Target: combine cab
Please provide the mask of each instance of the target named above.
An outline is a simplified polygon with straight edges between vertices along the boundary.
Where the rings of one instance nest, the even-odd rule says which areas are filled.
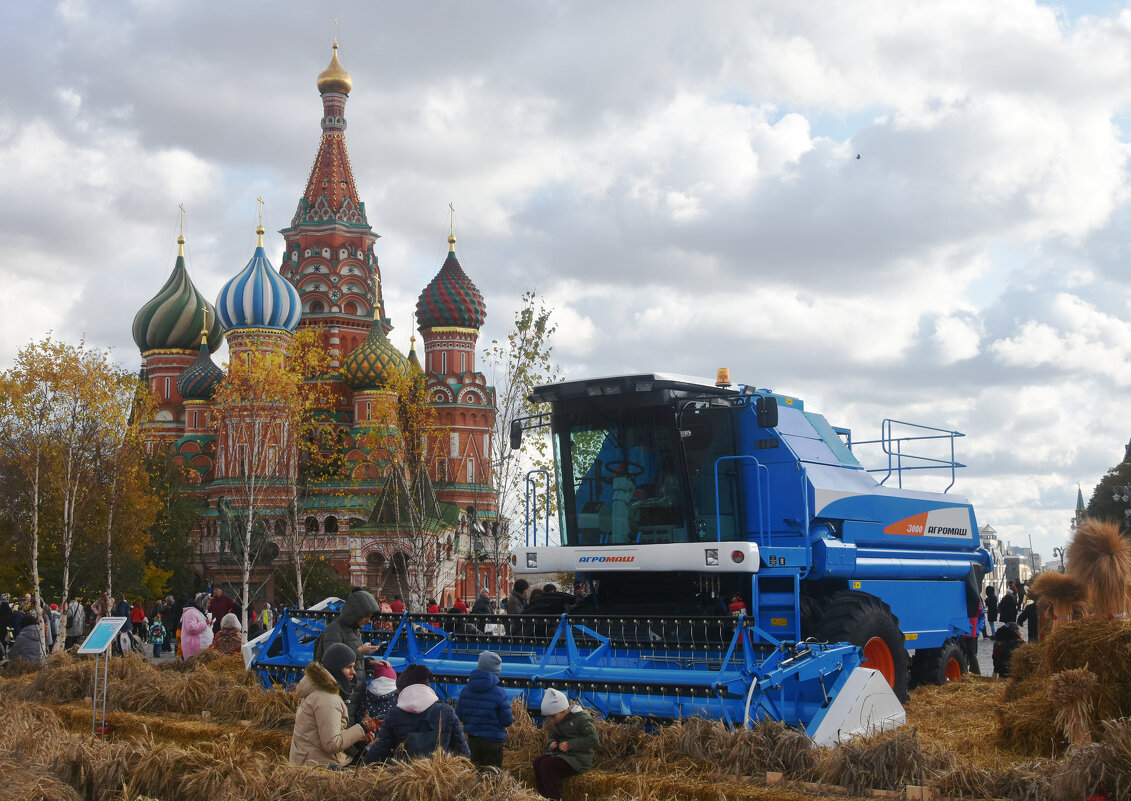
[[[503,685],[536,708],[546,687],[564,688],[601,713],[670,719],[703,714],[738,726],[766,716],[802,727],[819,742],[900,723],[909,682],[938,682],[959,676],[965,665],[955,638],[968,632],[988,554],[980,550],[973,509],[956,495],[902,489],[903,471],[917,467],[958,467],[953,457],[920,459],[906,453],[912,439],[953,440],[953,431],[899,437],[885,424],[886,475],[878,480],[855,459],[848,431],[834,428],[797,399],[746,386],[647,374],[553,384],[536,389],[532,399],[547,403],[556,459],[560,545],[551,545],[528,519],[526,546],[513,549],[515,573],[572,573],[591,590],[576,604],[541,607],[543,614],[493,618],[439,615],[395,617],[395,631],[372,633],[394,665],[423,661],[432,668],[440,688],[455,696],[483,648],[503,655]],[[288,612],[253,664],[267,680],[285,680],[309,660],[310,644],[329,613]],[[517,447],[530,420],[512,425],[512,444]]]

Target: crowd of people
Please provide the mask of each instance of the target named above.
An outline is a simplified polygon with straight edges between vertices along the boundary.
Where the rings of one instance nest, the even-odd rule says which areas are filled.
[[[141,600],[128,601],[123,594],[98,598],[88,604],[77,598],[69,598],[64,610],[42,599],[37,610],[30,594],[14,600],[7,594],[0,594],[0,658],[43,664],[45,655],[54,649],[59,638],[63,637],[63,647],[69,649],[82,642],[98,622],[105,617],[122,618],[123,622],[111,645],[115,653],[141,652],[156,660],[177,655],[187,659],[208,647],[227,653],[238,653],[247,639],[252,639],[274,625],[274,611],[269,603],[249,605],[247,633],[243,629],[240,606],[218,586],[207,592],[198,593],[192,598],[178,601],[171,594],[147,607]]]
[[[382,763],[389,760],[423,758],[439,750],[469,758],[481,770],[501,770],[507,731],[514,721],[508,695],[499,684],[505,665],[499,654],[489,650],[481,652],[454,706],[441,700],[432,685],[432,674],[426,665],[409,664],[398,674],[388,662],[374,657],[378,647],[364,641],[361,630],[374,621],[374,615],[392,612],[391,604],[361,589],[353,591],[315,643],[314,656],[296,690],[301,703],[296,714],[289,757],[293,764],[338,769],[351,765]],[[563,780],[590,769],[599,740],[597,729],[589,713],[556,689],[547,688],[540,702],[546,749],[532,763],[537,791],[546,798],[561,799]],[[521,613],[531,603],[531,587],[519,578],[507,603],[507,614]],[[481,593],[471,610],[489,609],[489,598]],[[558,592],[551,584],[542,589],[543,594]]]

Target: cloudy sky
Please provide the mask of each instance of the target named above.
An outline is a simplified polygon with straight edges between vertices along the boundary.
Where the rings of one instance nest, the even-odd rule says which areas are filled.
[[[139,364],[129,322],[166,279],[174,258],[179,202],[186,205],[190,273],[209,298],[247,261],[253,248],[257,196],[264,196],[270,232],[289,224],[320,138],[321,105],[313,80],[328,62],[336,15],[343,63],[353,76],[347,139],[359,189],[374,227],[394,341],[406,349],[414,300],[442,263],[453,202],[461,262],[488,299],[487,339],[504,333],[523,290],[536,289],[555,308],[557,360],[573,378],[650,369],[708,376],[728,365],[736,379],[797,396],[861,440],[877,437],[884,416],[958,429],[961,471],[956,489],[973,499],[980,518],[1017,545],[1032,541],[1047,556],[1065,540],[1078,481],[1087,496],[1131,436],[1126,399],[1131,381],[1131,197],[1127,161],[1131,131],[1131,11],[1119,2],[685,2],[643,2],[195,3],[66,0],[58,3],[4,3],[0,15],[0,274],[0,365],[31,339],[48,333],[110,347],[125,365]],[[277,265],[283,240],[272,233],[267,250]]]

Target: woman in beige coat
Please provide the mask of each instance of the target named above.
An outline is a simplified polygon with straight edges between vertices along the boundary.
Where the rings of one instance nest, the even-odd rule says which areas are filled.
[[[355,670],[355,654],[349,646],[342,643],[335,643],[326,648],[321,660],[308,665],[296,692],[301,701],[296,716],[290,751],[290,763],[297,765],[308,765],[339,768],[350,763],[345,751],[356,743],[372,741],[373,735],[360,724],[348,725],[352,715],[345,699],[349,697],[352,689]]]

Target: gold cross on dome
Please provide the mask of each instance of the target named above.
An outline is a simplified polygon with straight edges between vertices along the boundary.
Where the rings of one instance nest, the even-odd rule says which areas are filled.
[[[186,211],[183,202],[178,205],[179,211],[179,235],[183,237],[184,233],[184,226]]]
[[[262,196],[257,197],[258,211],[258,223],[261,227],[263,223],[263,210],[265,202]]]
[[[450,213],[450,234],[454,236],[454,217],[455,213],[454,206],[454,202],[449,203]]]

